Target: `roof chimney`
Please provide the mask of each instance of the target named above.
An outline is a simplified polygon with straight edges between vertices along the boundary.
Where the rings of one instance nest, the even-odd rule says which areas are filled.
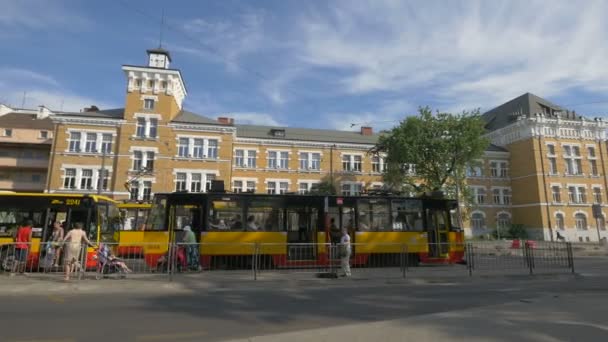
[[[96,105],[92,105],[89,107],[85,107],[83,111],[86,112],[94,112],[99,111],[99,109]]]
[[[218,117],[217,120],[220,124],[228,125],[232,125],[234,124],[234,120],[233,118],[223,117]]]
[[[361,135],[368,136],[374,135],[373,134],[373,128],[368,126],[365,126],[361,127]]]
[[[37,119],[42,119],[47,117],[52,114],[52,113],[53,112],[43,105],[38,106]]]

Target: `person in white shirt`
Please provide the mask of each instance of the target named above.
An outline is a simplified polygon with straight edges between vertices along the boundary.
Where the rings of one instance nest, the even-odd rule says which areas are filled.
[[[340,242],[340,249],[341,265],[343,273],[343,276],[347,277],[351,277],[350,263],[349,265],[351,253],[351,240],[347,229],[342,229],[342,236]]]
[[[256,231],[259,229],[255,222],[255,217],[252,215],[248,217],[247,222],[247,230],[250,231]]]

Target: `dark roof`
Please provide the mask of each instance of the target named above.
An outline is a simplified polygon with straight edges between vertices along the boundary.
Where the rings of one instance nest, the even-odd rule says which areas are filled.
[[[61,112],[53,114],[56,116],[65,116],[88,117],[96,118],[119,119],[124,119],[124,108],[117,108],[115,109],[111,109],[95,111],[71,112]]]
[[[157,47],[159,48],[148,49],[147,52],[149,54],[153,53],[158,54],[163,54],[167,56],[170,62],[171,62],[171,57],[169,51],[162,48],[163,47]]]
[[[182,123],[207,124],[218,125],[222,125],[217,121],[213,119],[188,111],[182,110],[171,122]]]
[[[281,127],[269,126],[247,125],[236,125],[237,129],[237,137],[250,138],[276,139],[279,140],[292,140],[315,141],[341,143],[374,144],[378,141],[379,134],[363,135],[358,131],[347,131],[304,128]],[[284,130],[284,135],[274,133],[274,132]]]
[[[509,125],[516,121],[519,116],[530,117],[537,113],[542,113],[548,116],[554,116],[572,120],[581,118],[576,113],[568,111],[561,107],[552,103],[547,100],[530,93],[526,93],[492,109],[481,116],[486,122],[486,129],[492,131]]]
[[[508,152],[508,150],[502,147],[492,144],[490,144],[486,149],[487,152]]]
[[[29,129],[52,130],[53,128],[53,124],[52,120],[48,117],[41,119],[37,119],[36,114],[9,113],[4,115],[0,116],[0,127],[5,128],[20,128]]]

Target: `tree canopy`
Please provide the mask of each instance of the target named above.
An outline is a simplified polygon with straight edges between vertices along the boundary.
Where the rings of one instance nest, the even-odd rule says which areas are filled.
[[[463,181],[466,167],[471,165],[482,156],[489,143],[488,139],[484,137],[485,130],[483,121],[478,110],[459,114],[444,113],[438,112],[434,114],[429,107],[421,107],[417,116],[408,117],[395,127],[381,137],[372,152],[385,154],[386,168],[384,176],[385,183],[394,190],[402,190],[404,186],[408,187],[417,192],[445,190],[456,185],[454,180]]]

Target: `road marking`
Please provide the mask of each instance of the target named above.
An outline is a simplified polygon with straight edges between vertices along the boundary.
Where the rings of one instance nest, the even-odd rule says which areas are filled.
[[[58,339],[38,339],[18,340],[13,340],[13,342],[73,342],[77,341],[73,338],[62,338]]]
[[[207,332],[203,331],[198,332],[182,333],[164,334],[146,335],[140,336],[136,336],[136,341],[150,341],[169,340],[173,340],[187,338],[192,338],[201,337],[207,335]]]
[[[53,295],[50,295],[46,297],[51,301],[55,303],[64,303],[65,301],[65,299],[61,297]]]

